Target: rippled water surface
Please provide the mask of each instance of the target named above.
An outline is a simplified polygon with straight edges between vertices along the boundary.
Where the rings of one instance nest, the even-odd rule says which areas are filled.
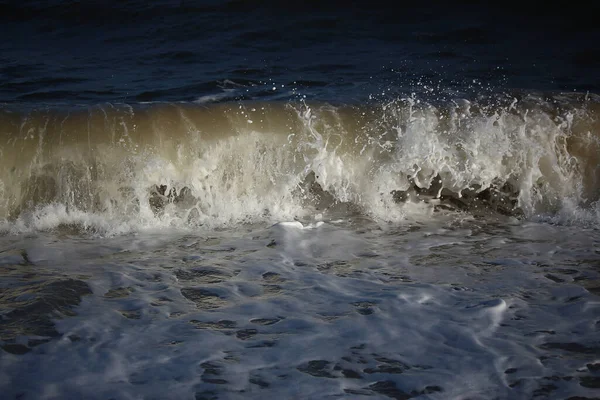
[[[112,398],[253,398],[257,397],[440,398],[594,397],[598,383],[600,259],[598,231],[522,222],[477,220],[463,217],[451,217],[443,222],[414,222],[392,227],[346,220],[307,223],[293,222],[209,232],[155,232],[101,240],[42,234],[3,240],[2,245],[16,250],[2,252],[2,278],[4,317],[1,327],[3,346],[0,380],[8,396],[24,398]]]

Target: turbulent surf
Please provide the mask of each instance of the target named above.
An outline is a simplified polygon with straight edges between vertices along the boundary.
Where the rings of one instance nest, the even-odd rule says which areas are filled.
[[[0,213],[6,229],[48,229],[60,224],[102,225],[122,221],[118,229],[134,229],[139,226],[190,224],[220,226],[234,223],[297,218],[314,211],[356,212],[382,221],[399,221],[412,212],[405,203],[427,203],[432,211],[450,208],[472,213],[493,212],[527,218],[547,218],[580,223],[597,223],[599,131],[599,98],[595,96],[554,95],[546,97],[531,95],[499,96],[471,100],[459,99],[438,104],[411,97],[367,105],[340,105],[298,102],[246,102],[199,105],[193,103],[107,104],[68,110],[48,109],[19,112],[4,108],[0,120],[3,135],[0,188]]]
[[[112,399],[150,400],[345,399],[382,400],[593,399],[600,385],[600,31],[594,12],[547,2],[531,14],[500,3],[412,2],[399,7],[378,1],[304,2],[217,0],[199,2],[162,0],[105,2],[64,0],[0,2],[0,396],[1,400]]]

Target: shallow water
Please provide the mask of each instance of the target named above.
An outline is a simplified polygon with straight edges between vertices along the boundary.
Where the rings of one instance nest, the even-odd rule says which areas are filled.
[[[493,218],[478,219],[463,214],[442,216],[436,221],[413,221],[394,226],[344,220],[262,224],[215,231],[173,231],[149,232],[104,239],[48,234],[2,239],[3,307],[15,310],[1,324],[5,352],[0,359],[0,381],[8,398],[165,398],[257,398],[261,397],[286,398],[468,398],[593,397],[597,391],[600,318],[600,234],[597,230]],[[81,304],[67,304],[66,293],[74,293],[73,282],[85,282],[92,293],[80,288]],[[48,318],[34,309],[48,306],[54,311],[45,325],[30,321]],[[54,327],[56,334],[48,335],[46,324]],[[52,291],[39,287],[54,281]]]

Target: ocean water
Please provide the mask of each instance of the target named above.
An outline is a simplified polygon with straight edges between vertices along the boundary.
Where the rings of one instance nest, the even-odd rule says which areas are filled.
[[[0,399],[591,399],[599,397],[600,377],[600,33],[592,12],[543,5],[533,14],[503,5],[426,3],[391,7],[382,2],[329,2],[161,1],[88,2],[52,1],[0,2]]]

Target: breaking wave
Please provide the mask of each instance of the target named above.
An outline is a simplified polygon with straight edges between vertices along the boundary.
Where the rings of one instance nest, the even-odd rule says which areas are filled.
[[[380,221],[401,221],[418,211],[460,210],[469,213],[497,213],[530,219],[541,218],[564,223],[597,223],[600,219],[600,122],[600,97],[593,95],[545,95],[523,93],[467,100],[459,99],[437,103],[410,97],[369,105],[342,105],[296,102],[247,102],[204,105],[195,103],[107,104],[70,110],[44,109],[24,112],[6,107],[0,111],[0,128],[4,141],[0,145],[0,218],[4,230],[19,231],[51,229],[64,224],[116,233],[152,226],[220,226],[249,222],[298,218],[314,214],[361,214]]]

